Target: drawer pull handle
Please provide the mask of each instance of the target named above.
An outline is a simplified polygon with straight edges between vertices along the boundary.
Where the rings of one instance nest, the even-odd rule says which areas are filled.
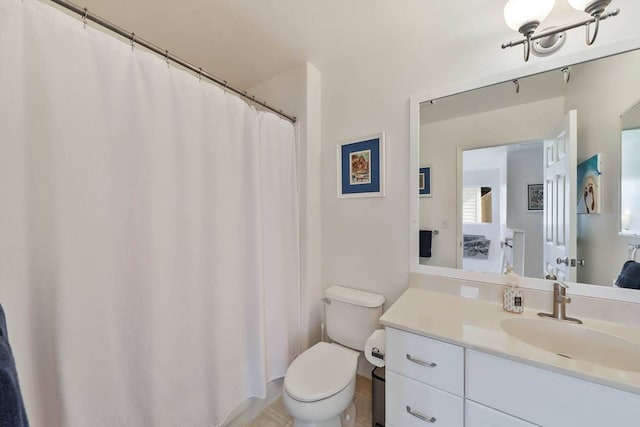
[[[412,410],[410,406],[406,406],[406,411],[413,416],[423,421],[430,423],[434,423],[436,422],[436,418],[427,416],[413,410]]]
[[[426,362],[419,359],[413,358],[410,354],[406,354],[406,356],[407,360],[408,360],[419,365],[431,368],[433,368],[437,366],[437,364],[432,362]]]

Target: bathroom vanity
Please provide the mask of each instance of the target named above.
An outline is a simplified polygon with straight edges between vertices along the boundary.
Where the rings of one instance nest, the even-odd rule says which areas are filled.
[[[532,426],[640,426],[640,291],[614,287],[622,265],[640,249],[640,222],[636,201],[640,199],[634,173],[638,171],[640,114],[638,68],[640,64],[640,39],[618,50],[624,54],[599,58],[586,55],[463,83],[455,87],[413,95],[409,100],[410,151],[409,225],[410,255],[410,287],[379,319],[386,329],[386,426],[394,427],[434,425],[480,427]],[[502,308],[502,290],[510,267],[518,273],[525,300],[523,314],[506,313]],[[539,317],[537,313],[554,311],[560,318],[568,301],[557,281],[568,283],[573,301],[566,315],[583,321],[582,326]],[[429,165],[430,191],[428,197],[420,194],[420,171]],[[608,84],[599,83],[604,75]]]
[[[566,324],[555,320],[540,319],[537,315],[539,310],[527,309],[521,315],[504,312],[499,304],[488,301],[410,287],[387,311],[379,321],[386,327],[386,427],[438,426],[465,427],[580,426],[640,426],[640,336],[640,329],[586,318],[583,325],[571,325],[574,329],[566,329]]]

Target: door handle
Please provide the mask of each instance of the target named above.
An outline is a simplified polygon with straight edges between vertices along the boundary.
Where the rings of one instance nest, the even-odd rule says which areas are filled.
[[[412,362],[425,367],[432,368],[436,368],[437,364],[433,362],[427,362],[413,357],[409,354],[406,354],[406,359]]]
[[[434,423],[438,420],[434,417],[432,417],[421,413],[414,410],[409,406],[407,404],[406,409],[407,413],[419,419],[428,423]]]
[[[564,264],[568,266],[575,267],[578,265],[580,266],[584,266],[585,264],[585,260],[583,259],[579,260],[573,259],[571,259],[567,257],[563,258],[559,257],[555,260],[558,265]]]

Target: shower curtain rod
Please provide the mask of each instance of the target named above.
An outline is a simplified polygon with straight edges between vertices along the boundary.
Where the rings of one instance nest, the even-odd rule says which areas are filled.
[[[81,16],[83,21],[89,20],[129,40],[133,45],[137,44],[165,58],[165,60],[173,62],[195,73],[200,77],[203,77],[249,101],[265,108],[272,112],[277,114],[293,123],[297,121],[296,117],[285,113],[283,110],[275,108],[264,101],[259,100],[254,96],[230,84],[225,80],[220,79],[204,71],[200,68],[172,54],[167,50],[163,50],[141,38],[138,38],[134,32],[129,32],[102,18],[89,12],[87,8],[83,8],[65,0],[49,0],[64,8]]]

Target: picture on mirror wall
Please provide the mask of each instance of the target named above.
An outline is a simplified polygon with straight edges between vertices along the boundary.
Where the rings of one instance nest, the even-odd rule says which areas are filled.
[[[543,184],[527,184],[527,211],[543,211],[544,207],[544,189]]]
[[[384,132],[376,134],[351,140],[337,144],[337,194],[338,198],[361,197],[384,197]]]
[[[431,166],[424,166],[419,168],[419,191],[420,197],[431,197]]]
[[[492,242],[483,235],[463,235],[463,258],[470,258],[482,260],[486,260],[489,258],[489,254],[490,244]]]
[[[597,154],[578,164],[577,173],[577,214],[601,214],[601,155]]]

